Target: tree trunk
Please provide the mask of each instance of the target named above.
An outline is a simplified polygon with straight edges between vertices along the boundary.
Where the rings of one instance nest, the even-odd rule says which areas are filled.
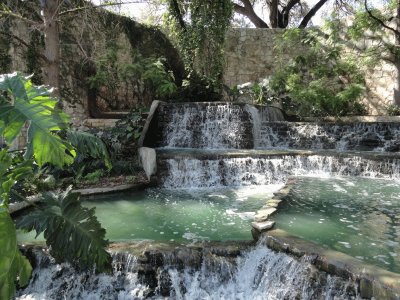
[[[279,0],[272,0],[270,6],[270,13],[269,15],[271,28],[278,28],[278,8]]]
[[[396,85],[394,91],[394,102],[396,105],[400,105],[400,56],[397,50],[394,54],[394,66],[395,64],[397,74],[396,75]],[[398,0],[397,3],[396,27],[397,34],[396,32],[395,37],[396,49],[400,49],[400,0]]]
[[[59,71],[60,57],[60,46],[59,25],[57,20],[57,16],[58,10],[60,4],[60,0],[45,0],[42,9],[44,24],[45,46],[45,56],[47,61],[44,69],[45,79],[47,84],[55,88],[54,95],[59,97],[60,87]]]

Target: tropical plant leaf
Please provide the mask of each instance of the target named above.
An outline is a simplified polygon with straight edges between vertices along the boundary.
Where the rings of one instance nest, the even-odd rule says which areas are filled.
[[[85,132],[74,130],[69,130],[67,133],[67,138],[72,145],[76,150],[78,154],[83,156],[90,157],[103,160],[107,168],[110,170],[112,166],[111,160],[106,146],[102,140],[92,134]]]
[[[79,194],[71,193],[71,187],[64,192],[57,195],[54,193],[46,193],[43,200],[44,206],[21,218],[17,224],[18,228],[30,231],[35,230],[37,235],[43,232],[46,242],[50,249],[50,254],[59,262],[67,261],[76,266],[83,269],[89,269],[96,266],[96,270],[100,272],[110,270],[111,256],[105,249],[108,244],[108,240],[105,240],[105,229],[102,228],[95,215],[95,209],[86,208],[81,206],[79,199]]]
[[[46,163],[50,163],[60,167],[73,163],[75,154],[73,147],[67,142],[63,141],[56,133],[58,131],[67,127],[67,115],[56,109],[57,100],[50,97],[50,92],[44,87],[39,87],[32,84],[28,77],[24,77],[17,73],[0,75],[0,90],[6,93],[0,96],[0,121],[3,125],[0,129],[0,135],[3,135],[9,144],[18,136],[23,126],[29,122],[28,139],[26,157],[33,157],[40,167]]]
[[[17,245],[16,230],[12,220],[5,205],[0,205],[0,259],[0,299],[11,299],[14,295],[16,282],[21,287],[27,286],[32,270],[32,268],[29,262],[20,252]]]
[[[19,180],[30,175],[32,172],[32,165],[33,161],[31,160],[24,161],[16,165],[13,165],[13,160],[11,155],[7,152],[7,148],[0,151],[0,205],[8,206],[9,194],[12,187]]]

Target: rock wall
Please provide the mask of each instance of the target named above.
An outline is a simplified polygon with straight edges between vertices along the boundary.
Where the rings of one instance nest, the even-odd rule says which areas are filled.
[[[280,66],[279,61],[287,59],[288,60],[295,55],[298,55],[301,49],[287,49],[286,57],[282,57],[275,48],[277,41],[284,31],[281,29],[236,28],[229,31],[226,36],[225,55],[225,67],[223,77],[225,84],[231,87],[249,82],[258,82],[267,77],[271,76],[274,72]],[[398,73],[394,66],[384,62],[375,66],[365,70],[365,76],[367,88],[366,96],[361,100],[366,106],[369,115],[375,115],[386,114],[388,106],[394,104],[394,95],[396,87],[396,80]],[[349,45],[349,51],[355,51],[356,48],[364,50],[371,46],[371,42],[366,38],[355,45]]]

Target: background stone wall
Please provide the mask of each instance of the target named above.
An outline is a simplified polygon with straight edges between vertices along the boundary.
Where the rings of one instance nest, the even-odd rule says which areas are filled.
[[[275,49],[277,41],[284,31],[281,29],[266,29],[244,28],[237,28],[229,31],[226,37],[225,54],[225,67],[223,77],[224,83],[230,87],[243,84],[249,82],[259,82],[263,79],[272,75],[279,67],[281,61],[289,60],[292,57],[299,54],[300,49],[287,49],[287,53],[283,55]],[[367,88],[366,94],[362,101],[366,106],[369,115],[377,115],[386,114],[388,106],[394,104],[394,95],[396,88],[396,80],[398,73],[395,67],[388,63],[383,63],[365,70],[365,76]],[[371,44],[367,37],[356,45],[351,45],[349,51],[357,51],[356,48],[367,49]]]

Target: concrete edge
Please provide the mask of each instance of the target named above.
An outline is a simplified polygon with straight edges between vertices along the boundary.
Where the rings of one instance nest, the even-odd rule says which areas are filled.
[[[271,150],[230,150],[223,152],[216,151],[212,152],[207,150],[203,151],[190,151],[179,149],[169,150],[167,151],[163,149],[156,149],[158,159],[179,158],[189,158],[203,160],[227,158],[243,158],[248,157],[267,158],[279,156],[333,156],[341,158],[356,157],[360,157],[373,160],[392,159],[400,159],[400,153],[373,152],[351,151],[338,152],[335,150],[281,150],[277,149]]]
[[[152,187],[156,185],[156,180],[152,180],[146,183],[126,184],[112,187],[102,188],[98,188],[76,189],[72,190],[73,193],[79,193],[82,197],[86,198],[90,198],[93,196],[116,193],[124,192],[129,191],[135,191],[142,190],[148,187]],[[30,207],[35,203],[39,202],[41,198],[41,194],[31,196],[27,197],[27,202],[10,203],[9,207],[9,211],[11,215],[15,214],[24,210]],[[57,192],[55,191],[47,191],[50,192]]]
[[[138,142],[138,146],[139,148],[145,146],[144,143],[147,133],[153,120],[153,118],[158,107],[159,107],[160,103],[164,103],[163,102],[158,100],[154,100],[151,105],[149,112],[140,137]]]

